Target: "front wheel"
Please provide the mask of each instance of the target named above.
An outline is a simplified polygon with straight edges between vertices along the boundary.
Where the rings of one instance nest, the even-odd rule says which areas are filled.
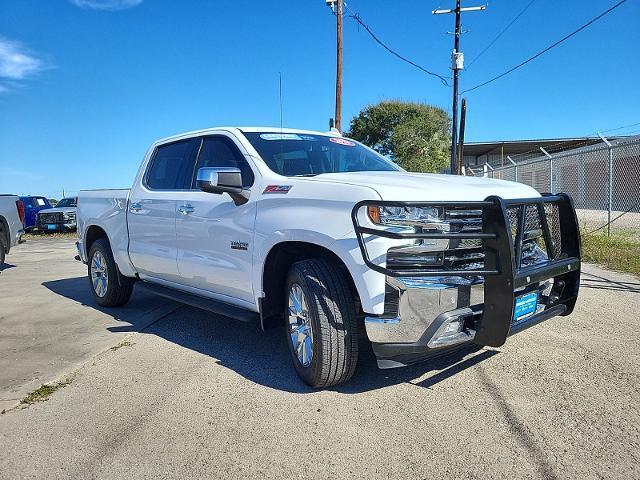
[[[286,284],[285,312],[287,341],[295,369],[303,381],[312,387],[319,388],[334,386],[346,382],[353,374],[358,360],[358,327],[354,300],[345,274],[332,263],[323,259],[311,259],[294,263],[289,272]]]
[[[121,306],[128,302],[131,296],[133,289],[133,285],[129,285],[121,286],[118,281],[118,270],[108,240],[102,238],[95,241],[91,246],[88,257],[88,270],[89,284],[96,301],[100,306],[107,307],[114,307]]]

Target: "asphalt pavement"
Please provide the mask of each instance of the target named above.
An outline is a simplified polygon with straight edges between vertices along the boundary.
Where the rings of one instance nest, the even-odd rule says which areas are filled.
[[[417,478],[640,478],[640,332],[640,279],[585,265],[581,295],[573,316],[556,318],[510,338],[501,349],[474,349],[405,369],[378,371],[371,352],[366,351],[351,382],[327,391],[313,391],[298,380],[290,363],[283,331],[260,332],[258,328],[135,292],[130,305],[114,311],[98,309],[89,296],[83,265],[73,261],[72,240],[37,240],[20,246],[6,259],[15,266],[0,273],[0,393],[9,410],[0,416],[0,479],[37,478]],[[15,407],[17,399],[32,387],[58,380],[70,382],[43,402]]]

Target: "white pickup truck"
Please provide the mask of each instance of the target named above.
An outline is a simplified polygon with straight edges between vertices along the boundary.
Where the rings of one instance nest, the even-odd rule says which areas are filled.
[[[252,128],[213,128],[160,140],[149,148],[130,190],[81,191],[78,202],[78,258],[88,265],[89,284],[99,305],[109,307],[124,305],[131,296],[134,282],[151,291],[228,317],[259,322],[263,328],[284,327],[295,370],[312,387],[327,387],[347,381],[353,374],[361,346],[370,341],[380,368],[403,366],[470,343],[499,347],[510,335],[552,317],[571,313],[577,298],[581,265],[578,225],[569,195],[541,195],[526,185],[492,179],[409,173],[364,145],[336,134],[286,129]]]
[[[25,212],[23,203],[16,195],[0,194],[0,271],[1,271],[5,260],[5,256],[9,253],[10,249],[18,243],[24,233],[24,224],[23,226]]]

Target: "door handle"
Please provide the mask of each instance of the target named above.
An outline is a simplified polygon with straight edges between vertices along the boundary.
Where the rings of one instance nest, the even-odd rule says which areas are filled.
[[[194,208],[193,206],[189,204],[185,204],[185,205],[180,206],[178,210],[181,213],[186,215],[187,214],[193,213],[195,209]]]
[[[137,213],[141,211],[142,209],[142,204],[140,203],[134,203],[130,205],[129,210],[132,213]]]

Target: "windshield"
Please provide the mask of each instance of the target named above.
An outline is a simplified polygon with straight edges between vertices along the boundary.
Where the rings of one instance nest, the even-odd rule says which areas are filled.
[[[75,207],[77,206],[77,202],[75,198],[64,198],[57,203],[56,208],[67,207]]]
[[[334,173],[368,171],[396,171],[401,170],[394,163],[373,151],[353,141],[344,138],[313,134],[260,132],[243,132],[246,137],[271,170],[283,176],[312,176],[324,173]]]

